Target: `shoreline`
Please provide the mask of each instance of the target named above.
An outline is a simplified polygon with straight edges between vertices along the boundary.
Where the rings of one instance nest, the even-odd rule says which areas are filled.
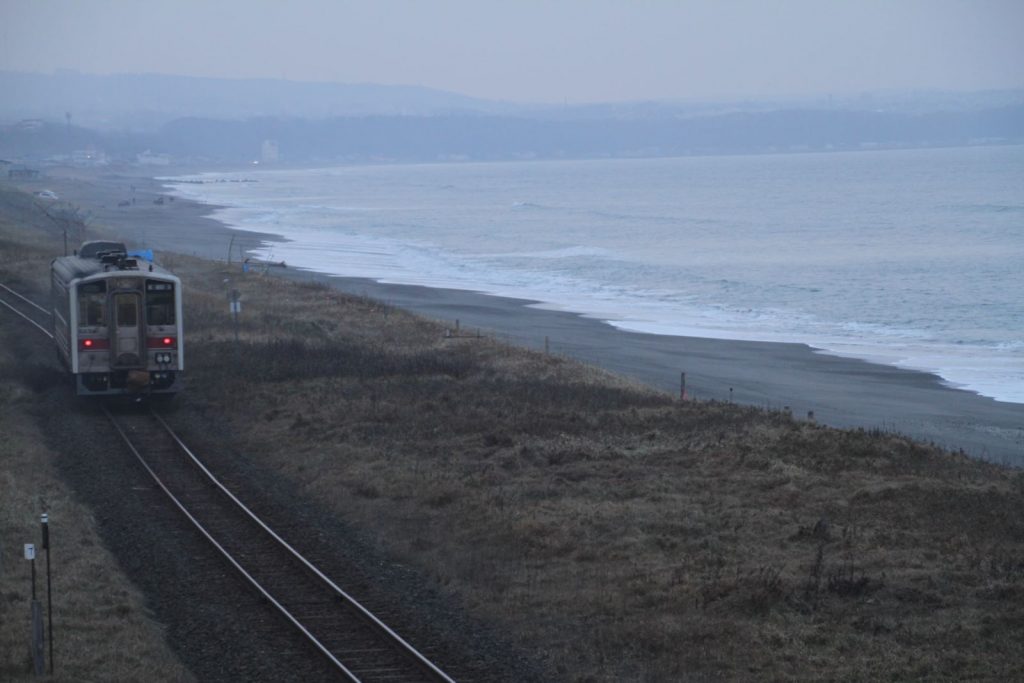
[[[535,307],[536,302],[461,290],[383,283],[363,278],[338,277],[296,268],[273,269],[273,273],[296,279],[323,282],[350,294],[363,295],[455,325],[522,346],[543,350],[546,338],[549,350],[621,374],[652,387],[679,395],[680,373],[685,372],[688,398],[726,400],[776,410],[788,409],[801,420],[812,411],[816,421],[835,427],[874,429],[896,432],[987,460],[1024,467],[1024,404],[1003,402],[948,385],[938,375],[828,353],[801,343],[762,342],[650,334],[627,331],[581,314]],[[211,216],[220,207],[179,198],[159,206],[152,203],[159,196],[170,196],[163,181],[141,175],[141,168],[122,172],[73,171],[46,178],[62,198],[92,213],[93,221],[151,248],[224,261],[232,245],[232,257],[265,241],[286,241],[283,236],[234,229]],[[118,208],[133,185],[136,204]],[[168,168],[165,175],[189,172]]]

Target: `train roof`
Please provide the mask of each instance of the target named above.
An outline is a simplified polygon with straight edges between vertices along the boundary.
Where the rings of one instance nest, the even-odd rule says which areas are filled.
[[[55,258],[51,265],[53,272],[65,282],[99,275],[122,276],[136,273],[156,278],[178,280],[173,274],[160,266],[134,255],[129,255],[125,245],[118,242],[94,241],[83,243],[76,255]]]

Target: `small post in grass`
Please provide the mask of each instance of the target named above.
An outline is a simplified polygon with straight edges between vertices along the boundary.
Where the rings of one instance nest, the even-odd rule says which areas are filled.
[[[687,398],[686,389],[686,373],[681,371],[680,378],[680,400],[684,402]]]
[[[48,513],[42,513],[41,518],[42,530],[43,548],[46,552],[47,568],[47,618],[49,642],[49,672],[52,676],[54,672],[53,637],[52,602],[52,574],[51,570],[50,541],[48,519]]]
[[[36,549],[34,544],[24,544],[24,557],[31,563],[31,621],[30,650],[33,663],[34,674],[41,677],[45,672],[43,623],[41,603],[37,600],[35,559]]]
[[[230,293],[230,310],[233,318],[236,349],[239,341],[239,315],[241,311],[240,292],[236,289],[232,289]]]

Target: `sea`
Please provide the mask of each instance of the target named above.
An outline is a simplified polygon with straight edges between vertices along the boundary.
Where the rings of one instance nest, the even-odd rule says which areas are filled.
[[[165,179],[179,196],[221,206],[213,217],[238,229],[280,235],[249,255],[335,276],[370,278],[384,282],[460,289],[530,300],[535,306],[577,312],[627,330],[656,334],[805,343],[819,351],[935,373],[949,384],[1006,402],[1024,403],[1024,146],[979,146],[955,148],[673,158],[353,165],[297,169],[254,166],[243,171],[202,173]]]

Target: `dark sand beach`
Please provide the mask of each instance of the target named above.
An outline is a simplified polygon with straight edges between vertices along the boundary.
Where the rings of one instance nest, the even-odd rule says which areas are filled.
[[[625,332],[603,322],[571,313],[535,308],[531,302],[484,295],[467,291],[384,284],[364,279],[331,277],[290,268],[270,268],[275,276],[317,278],[347,292],[366,295],[454,325],[457,319],[462,334],[482,333],[533,348],[545,348],[545,337],[551,350],[617,372],[663,390],[679,393],[681,372],[685,372],[689,398],[727,400],[779,410],[787,409],[803,420],[813,411],[814,419],[827,425],[894,431],[977,457],[1024,467],[1024,404],[1005,403],[947,386],[935,375],[819,353],[805,345],[666,336]],[[23,187],[28,190],[49,189],[90,215],[90,225],[109,228],[137,246],[227,260],[229,248],[236,263],[242,250],[266,240],[282,240],[279,236],[235,231],[209,216],[217,208],[179,199],[156,204],[157,197],[168,194],[159,181],[143,176],[139,169],[51,172],[48,178]],[[183,171],[163,168],[159,174],[173,175]]]

